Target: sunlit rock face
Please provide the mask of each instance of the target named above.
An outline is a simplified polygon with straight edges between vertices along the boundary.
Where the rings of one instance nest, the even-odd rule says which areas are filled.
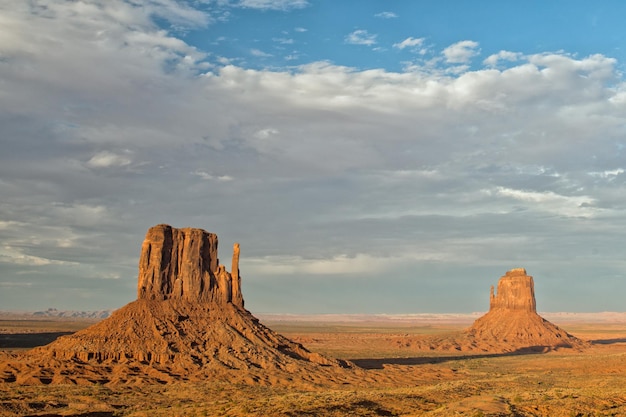
[[[527,275],[525,268],[517,268],[506,272],[506,274],[499,279],[497,290],[497,294],[494,294],[494,286],[491,287],[490,304],[490,310],[503,310],[536,312],[536,306],[533,277]]]
[[[177,299],[189,301],[221,304],[234,303],[243,308],[238,267],[239,245],[235,244],[233,256],[233,265],[235,278],[219,264],[217,235],[195,228],[176,228],[162,224],[149,228],[142,246],[139,264],[138,287],[138,299],[158,300]]]

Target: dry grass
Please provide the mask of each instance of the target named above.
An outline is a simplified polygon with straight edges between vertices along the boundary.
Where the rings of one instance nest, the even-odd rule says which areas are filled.
[[[44,319],[29,319],[24,318],[19,320],[9,319],[0,319],[0,333],[7,333],[11,332],[24,333],[49,332],[58,332],[77,331],[87,327],[97,322],[99,320],[91,319],[82,319],[78,320],[74,319],[52,319],[48,318]]]
[[[414,325],[391,323],[369,322],[347,323],[303,323],[283,321],[279,322],[267,322],[269,327],[295,341],[304,345],[310,350],[340,359],[359,359],[393,357],[409,353],[404,351],[406,337],[424,335],[443,335],[456,333],[467,327],[466,323],[452,324]]]
[[[615,325],[576,324],[566,329],[581,338],[605,341],[583,352],[565,349],[544,354],[477,356],[444,356],[431,353],[427,355],[405,350],[396,342],[406,335],[455,331],[454,327],[436,328],[428,327],[366,326],[307,324],[288,323],[268,325],[294,339],[299,339],[311,350],[350,359],[367,359],[380,366],[364,371],[365,376],[359,384],[340,386],[320,386],[314,389],[225,384],[219,381],[162,385],[116,386],[69,386],[55,385],[23,386],[0,383],[0,415],[15,416],[39,415],[54,416],[345,416],[595,416],[626,416],[626,332],[626,328]]]

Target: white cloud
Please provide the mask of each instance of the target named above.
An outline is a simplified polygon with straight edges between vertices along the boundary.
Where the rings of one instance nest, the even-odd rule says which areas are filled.
[[[195,175],[205,180],[215,181],[222,182],[227,182],[232,181],[235,179],[234,178],[228,175],[214,175],[209,173],[205,171],[198,170],[193,173]]]
[[[120,0],[85,2],[53,1],[39,0],[32,2],[15,2],[14,6],[2,10],[2,26],[11,32],[0,38],[0,53],[3,57],[3,78],[6,82],[5,97],[13,96],[13,111],[17,113],[44,114],[48,117],[64,118],[71,124],[80,124],[90,117],[91,107],[78,105],[78,101],[109,103],[100,116],[91,120],[103,120],[117,112],[127,112],[124,107],[147,106],[151,104],[125,93],[141,86],[146,87],[162,84],[164,68],[171,74],[192,75],[202,68],[205,54],[155,26],[152,20],[155,16],[192,26],[206,24],[205,14],[168,0],[137,5]],[[32,85],[32,90],[17,95],[18,86],[24,83]]]
[[[423,38],[417,38],[409,37],[399,43],[393,44],[393,47],[399,49],[412,48],[419,47],[423,45],[425,39]]]
[[[280,132],[276,129],[272,128],[266,128],[258,131],[254,133],[254,137],[262,140],[267,139],[278,134]]]
[[[294,44],[294,39],[288,38],[273,38],[272,40],[278,43],[283,45],[287,45]]]
[[[486,65],[494,67],[498,65],[501,61],[505,61],[514,62],[519,61],[524,56],[520,53],[512,52],[503,50],[497,53],[491,55],[482,62]]]
[[[608,170],[597,172],[590,172],[589,175],[593,177],[604,178],[602,179],[607,179],[610,181],[612,181],[616,179],[616,177],[626,172],[623,168],[618,168],[616,169]]]
[[[77,262],[72,262],[64,261],[25,254],[21,249],[5,245],[0,250],[0,263],[15,264],[20,265],[35,266],[58,265],[64,265],[66,266],[77,265]]]
[[[262,51],[258,49],[252,49],[250,52],[252,56],[264,58],[265,57],[271,57],[272,55],[268,53]]]
[[[477,49],[479,45],[477,42],[469,40],[464,40],[451,45],[443,50],[443,54],[445,58],[448,63],[459,64],[463,64],[467,63],[475,56],[480,52]]]
[[[594,199],[588,196],[570,196],[560,195],[554,192],[550,191],[539,192],[514,189],[503,187],[499,187],[494,190],[495,195],[511,198],[514,200],[530,204],[529,208],[539,211],[548,211],[562,216],[573,217],[591,217],[598,212],[598,208],[594,207],[595,203]]]
[[[91,278],[100,279],[110,280],[108,279],[117,280],[121,278],[122,278],[121,274],[117,272],[109,272],[107,273],[96,273],[89,277]]]
[[[325,259],[308,259],[301,257],[291,257],[277,256],[262,258],[249,258],[245,261],[247,269],[252,273],[263,275],[296,275],[300,274],[319,275],[376,274],[391,270],[394,265],[402,264],[419,259],[430,261],[439,260],[445,255],[442,253],[428,252],[424,251],[420,253],[401,256],[385,257],[378,257],[367,254],[358,254],[350,256],[344,254]]]
[[[111,220],[109,210],[103,205],[96,205],[84,203],[76,203],[54,202],[47,208],[55,218],[63,222],[64,225],[85,226],[89,226],[104,225],[110,223]]]
[[[309,2],[306,0],[240,0],[237,2],[231,4],[235,6],[247,8],[269,10],[281,10],[285,11],[304,8],[309,6]]]
[[[354,31],[345,37],[345,42],[347,43],[357,45],[363,45],[370,46],[376,44],[377,35],[371,34],[366,30],[360,29]]]
[[[132,159],[127,155],[120,155],[112,152],[106,151],[101,151],[92,156],[86,163],[87,166],[91,168],[99,168],[120,167],[127,166],[132,163]]]
[[[384,11],[386,12],[382,12],[375,14],[375,17],[383,18],[385,19],[389,19],[398,18],[398,16],[396,13],[388,11]]]
[[[626,83],[621,83],[619,86],[615,87],[615,94],[611,97],[609,98],[610,102],[616,105],[622,105],[622,106],[626,105]]]
[[[0,230],[4,230],[20,225],[20,223],[15,221],[1,221],[0,219]]]
[[[33,286],[33,283],[29,282],[0,282],[0,287],[7,288],[15,288],[26,287],[28,288]]]

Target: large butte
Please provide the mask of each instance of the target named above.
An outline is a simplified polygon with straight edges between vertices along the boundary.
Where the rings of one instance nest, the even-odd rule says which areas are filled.
[[[34,349],[0,364],[0,381],[30,384],[45,383],[106,384],[155,382],[166,383],[182,380],[223,380],[233,382],[269,384],[290,384],[294,381],[315,384],[332,379],[342,368],[352,366],[347,362],[324,357],[270,330],[244,308],[239,271],[239,245],[235,243],[231,273],[218,263],[218,235],[194,228],[178,229],[162,224],[149,228],[142,246],[139,267],[137,299],[116,311],[108,318],[84,330],[60,338],[48,345]]]
[[[490,292],[490,308],[488,313],[476,320],[465,333],[476,346],[491,346],[495,350],[502,350],[506,351],[523,350],[545,351],[560,348],[584,347],[586,343],[541,317],[536,311],[536,303],[533,277],[528,275],[523,267],[507,271],[499,280],[496,293],[492,285]]]

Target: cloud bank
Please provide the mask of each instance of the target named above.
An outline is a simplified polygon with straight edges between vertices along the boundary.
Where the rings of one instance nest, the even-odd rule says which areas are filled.
[[[319,61],[289,68],[253,69],[226,63],[186,42],[176,30],[210,26],[212,16],[185,3],[163,0],[139,4],[120,0],[81,2],[41,0],[0,5],[0,142],[0,228],[3,307],[14,308],[30,304],[98,309],[119,306],[133,297],[139,246],[148,227],[160,223],[204,228],[221,236],[222,259],[228,259],[230,242],[240,241],[247,300],[260,311],[363,312],[475,311],[484,307],[486,289],[507,269],[521,265],[540,278],[538,295],[547,294],[542,310],[568,310],[573,298],[582,309],[618,309],[622,298],[609,298],[605,307],[592,302],[593,295],[622,291],[624,210],[626,89],[615,59],[599,54],[580,57],[563,52],[527,54],[504,50],[483,59],[484,68],[470,69],[465,65],[481,54],[478,42],[465,39],[438,51],[443,59],[412,63],[407,71],[365,70]],[[233,6],[281,10],[307,7],[306,1],[245,1]],[[274,306],[276,288],[311,298],[296,305]],[[345,42],[369,46],[382,41],[361,28],[347,36]],[[410,37],[393,44],[397,49],[421,47],[424,39]],[[588,281],[592,277],[603,284],[596,289]],[[435,302],[431,294],[450,294]],[[562,290],[573,279],[580,285]],[[165,19],[170,29],[156,23]]]

